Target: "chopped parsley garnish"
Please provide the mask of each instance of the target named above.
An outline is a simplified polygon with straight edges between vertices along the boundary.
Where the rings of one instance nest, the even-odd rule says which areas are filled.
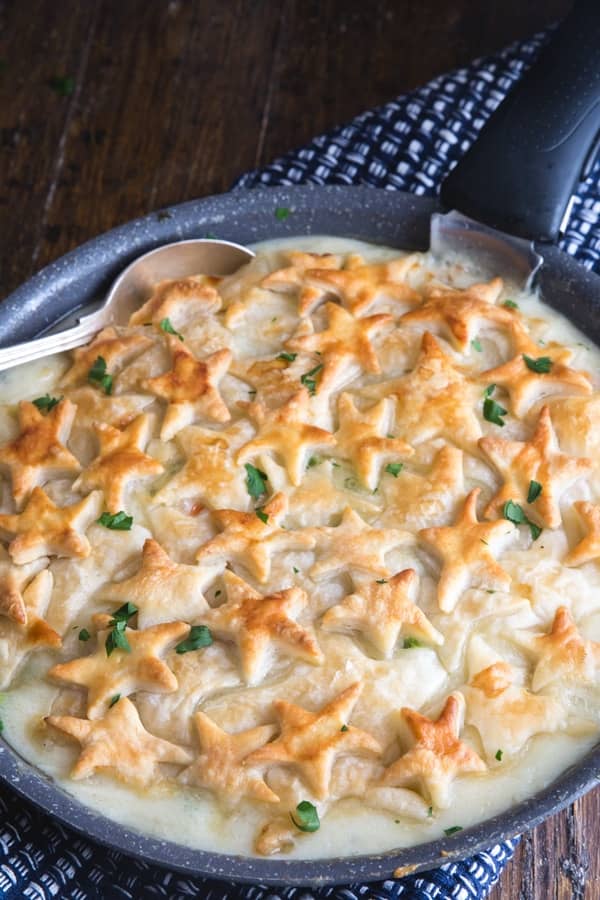
[[[264,523],[268,523],[269,519],[269,517],[267,513],[265,513],[263,508],[261,507],[260,507],[254,510],[258,518]]]
[[[433,815],[433,808],[434,807],[430,806],[427,811],[427,815],[428,817],[432,817]]]
[[[529,527],[532,538],[535,542],[542,532],[542,528],[528,519],[524,511],[520,505],[509,499],[503,506],[503,517],[516,525],[525,524]]]
[[[79,633],[78,637],[79,641],[86,642],[90,640],[91,636],[88,630],[84,628],[82,628]]]
[[[294,574],[298,574],[299,573],[299,569],[297,567],[293,566],[293,570]]]
[[[212,645],[213,641],[212,635],[208,627],[204,625],[191,626],[188,637],[176,645],[175,649],[178,654],[182,654],[204,648]]]
[[[246,483],[247,490],[251,497],[257,499],[267,493],[267,489],[266,483],[268,480],[268,476],[263,472],[250,464],[245,464],[246,474],[247,472]]]
[[[184,338],[182,334],[175,330],[169,318],[165,316],[160,322],[160,329],[164,332],[175,336],[179,338],[179,340],[183,342]]]
[[[291,213],[291,209],[287,207],[277,207],[275,210],[275,216],[278,221],[285,221],[289,217]]]
[[[98,385],[104,390],[105,394],[109,395],[112,393],[113,383],[113,376],[107,373],[107,365],[105,359],[99,355],[88,372],[88,379],[89,381]]]
[[[97,523],[111,530],[128,531],[131,529],[133,522],[133,516],[127,515],[124,511],[120,511],[114,514],[112,514],[104,511],[97,521]]]
[[[311,457],[310,457],[307,464],[307,468],[310,468],[318,466],[322,461],[322,459],[318,456],[313,456]]]
[[[48,81],[49,86],[61,96],[65,97],[70,96],[73,94],[75,87],[75,82],[73,77],[67,76],[54,76]]]
[[[483,415],[486,420],[501,427],[506,425],[502,417],[507,414],[507,410],[500,405],[496,401],[492,399],[492,395],[495,389],[496,385],[492,383],[484,392]]]
[[[307,389],[311,396],[315,395],[317,386],[317,380],[315,376],[319,374],[323,368],[323,364],[319,364],[311,370],[301,376],[300,381]]]
[[[320,826],[320,821],[316,807],[309,801],[301,801],[296,808],[295,814],[289,814],[294,825],[301,831],[310,833],[318,830]]]
[[[344,733],[349,731],[349,729],[347,725],[345,724],[343,724],[340,729],[340,731]]]
[[[110,656],[115,649],[121,649],[127,652],[131,652],[131,648],[125,633],[129,619],[137,613],[138,609],[133,603],[127,602],[114,612],[112,617],[109,623],[111,630],[106,638],[105,645],[107,656]]]
[[[471,341],[471,347],[478,352],[482,352],[482,347],[479,339],[477,338],[476,338]]]
[[[121,694],[117,692],[111,699],[109,703],[109,708],[112,708],[121,698]]]
[[[450,836],[458,832],[463,830],[462,826],[452,826],[443,830],[446,836]]]
[[[498,749],[495,755],[495,758],[497,761],[501,761],[503,756],[503,750],[499,749]]]
[[[63,399],[62,396],[57,398],[51,397],[48,393],[42,397],[38,397],[32,401],[39,411],[44,412],[49,412]]]
[[[403,468],[403,463],[399,462],[397,463],[391,463],[387,464],[385,468],[385,472],[389,473],[396,479]]]
[[[297,353],[281,352],[276,358],[283,361],[290,362],[294,362],[297,357]]]
[[[504,301],[502,305],[507,308],[512,309],[519,309],[519,308],[518,304],[514,301],[510,299],[508,299]]]
[[[112,615],[110,625],[113,626],[123,623],[127,623],[138,611],[137,606],[131,602],[127,602],[117,609]]]
[[[384,584],[388,583],[387,579],[383,578],[376,580],[376,583],[379,584]]]
[[[531,480],[530,482],[527,499],[527,503],[533,503],[539,497],[542,492],[542,486],[538,481]]]
[[[419,640],[412,636],[409,636],[404,639],[403,649],[410,649],[424,646]]]
[[[538,374],[546,374],[550,372],[553,364],[552,358],[546,357],[540,357],[536,359],[523,354],[523,359],[530,370]]]

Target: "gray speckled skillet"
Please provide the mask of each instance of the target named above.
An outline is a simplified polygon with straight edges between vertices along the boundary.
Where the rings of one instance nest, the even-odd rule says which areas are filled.
[[[91,241],[47,267],[0,304],[0,344],[31,338],[59,318],[100,296],[120,270],[136,256],[165,242],[211,234],[242,243],[296,235],[323,234],[357,238],[407,249],[424,249],[428,246],[430,214],[437,209],[434,201],[399,193],[358,187],[297,187],[233,193],[182,204],[164,212],[131,222]],[[25,797],[90,838],[146,860],[192,873],[241,882],[312,885],[382,880],[391,877],[395,869],[406,866],[411,870],[426,869],[468,855],[530,828],[594,786],[600,776],[600,745],[543,791],[503,813],[451,837],[379,855],[307,860],[259,859],[205,852],[158,840],[126,828],[85,807],[16,754],[5,741],[0,741],[0,777]],[[592,339],[600,342],[600,280],[553,246],[543,246],[545,262],[540,281],[543,298],[574,321]],[[274,212],[281,205],[293,211],[284,223],[277,220]]]

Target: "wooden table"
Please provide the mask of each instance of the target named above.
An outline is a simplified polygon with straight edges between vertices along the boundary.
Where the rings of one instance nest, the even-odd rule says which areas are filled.
[[[567,0],[284,0],[22,0],[0,0],[0,297],[4,295],[52,259],[106,229],[157,208],[227,189],[235,177],[366,109],[413,88],[436,75],[529,34],[566,12]],[[596,791],[525,836],[492,899],[544,900],[600,897],[600,852],[595,832],[600,816],[600,793]]]

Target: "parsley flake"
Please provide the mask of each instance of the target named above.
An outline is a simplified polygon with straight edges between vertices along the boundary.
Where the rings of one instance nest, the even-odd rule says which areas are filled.
[[[508,299],[504,301],[502,305],[507,308],[512,309],[519,309],[519,308],[518,304],[514,301],[510,299]]]
[[[124,511],[120,511],[112,515],[111,513],[105,512],[97,519],[97,523],[111,530],[130,531],[133,523],[133,516],[127,515]]]
[[[433,808],[434,807],[430,806],[427,811],[427,815],[428,817],[432,817],[433,815]]]
[[[112,614],[112,618],[109,625],[114,626],[123,623],[127,623],[138,611],[137,606],[131,602],[127,602],[120,607]]]
[[[403,648],[405,649],[409,649],[416,648],[424,646],[419,640],[412,636],[409,636],[404,639]]]
[[[483,415],[485,419],[493,424],[503,427],[505,423],[502,417],[507,414],[507,410],[495,401],[491,398],[496,386],[497,385],[493,384],[488,386],[484,392]]]
[[[344,733],[349,731],[349,729],[347,725],[345,724],[343,724],[340,729],[340,731]]]
[[[310,833],[318,830],[320,826],[320,821],[316,807],[309,801],[301,801],[296,808],[295,814],[289,814],[294,825],[301,831]]]
[[[48,84],[55,92],[64,97],[70,96],[73,94],[75,87],[75,82],[73,77],[67,76],[54,76],[49,80]]]
[[[533,503],[541,494],[543,489],[541,484],[537,481],[531,480],[530,482],[527,499],[527,503]]]
[[[131,647],[125,633],[129,619],[137,613],[138,609],[133,603],[127,602],[114,612],[112,617],[109,623],[111,630],[106,638],[105,645],[107,656],[110,656],[115,649],[120,649],[126,652],[131,652]]]
[[[310,457],[307,464],[307,468],[310,468],[318,466],[322,461],[322,459],[318,456],[313,456],[311,457]]]
[[[486,397],[491,397],[496,387],[496,384],[490,384],[484,391],[483,396]]]
[[[288,362],[294,362],[297,357],[297,353],[281,352],[275,359]]]
[[[388,583],[387,579],[383,578],[376,580],[376,583],[379,584],[384,584]]]
[[[323,364],[319,364],[311,370],[301,376],[300,381],[307,389],[312,397],[315,395],[317,386],[317,380],[315,376],[319,374],[323,368]]]
[[[476,338],[471,341],[471,347],[478,352],[482,352],[482,347],[479,339],[477,338]]]
[[[495,755],[495,758],[497,761],[501,761],[503,756],[503,750],[499,749],[498,749]]]
[[[112,394],[113,382],[113,376],[107,373],[107,365],[105,359],[99,355],[88,372],[88,380],[93,383],[94,383],[101,387],[107,395]]]
[[[277,207],[275,210],[275,216],[278,221],[285,221],[289,217],[291,213],[291,209],[287,207]]]
[[[503,507],[503,517],[510,521],[516,525],[527,524],[530,530],[531,536],[534,541],[538,539],[542,532],[542,528],[530,520],[528,518],[520,505],[511,500],[507,500]]]
[[[299,569],[297,567],[293,566],[293,570],[294,574],[298,574],[299,573]]]
[[[462,826],[452,826],[443,830],[446,836],[450,836],[458,832],[463,830]]]
[[[263,508],[261,507],[260,507],[254,510],[257,516],[263,523],[267,524],[269,520],[269,516],[265,513]]]
[[[175,330],[169,318],[165,316],[160,322],[160,329],[164,332],[175,336],[179,338],[179,340],[183,342],[184,338],[182,334]]]
[[[79,641],[86,642],[90,640],[91,636],[88,630],[84,628],[82,628],[79,633],[78,637]]]
[[[385,472],[391,474],[396,479],[403,468],[403,463],[399,462],[397,463],[391,463],[387,464],[385,468]]]
[[[546,357],[540,357],[536,359],[523,354],[523,359],[530,370],[538,374],[546,374],[550,372],[553,364],[552,358]]]
[[[57,398],[53,397],[46,393],[44,396],[36,398],[31,402],[42,412],[49,412],[63,399],[62,396]]]
[[[204,625],[191,626],[188,637],[176,645],[175,649],[178,654],[182,654],[204,648],[212,645],[213,641],[212,635],[208,627]]]
[[[262,471],[250,464],[245,464],[246,474],[247,472],[246,483],[247,490],[252,498],[257,499],[266,494],[267,490],[266,482],[268,481],[268,476]]]
[[[109,703],[109,709],[113,707],[121,698],[121,694],[117,692],[111,699]]]

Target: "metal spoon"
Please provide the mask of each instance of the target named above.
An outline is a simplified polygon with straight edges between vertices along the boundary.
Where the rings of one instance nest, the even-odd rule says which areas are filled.
[[[197,274],[224,276],[231,274],[254,257],[254,252],[241,245],[223,240],[203,239],[194,239],[163,245],[137,258],[115,280],[104,302],[99,309],[78,319],[77,324],[64,330],[30,341],[0,349],[0,371],[11,367],[85,344],[96,333],[107,325],[121,321],[126,322],[132,312],[150,296],[153,286],[164,279],[175,279]]]

